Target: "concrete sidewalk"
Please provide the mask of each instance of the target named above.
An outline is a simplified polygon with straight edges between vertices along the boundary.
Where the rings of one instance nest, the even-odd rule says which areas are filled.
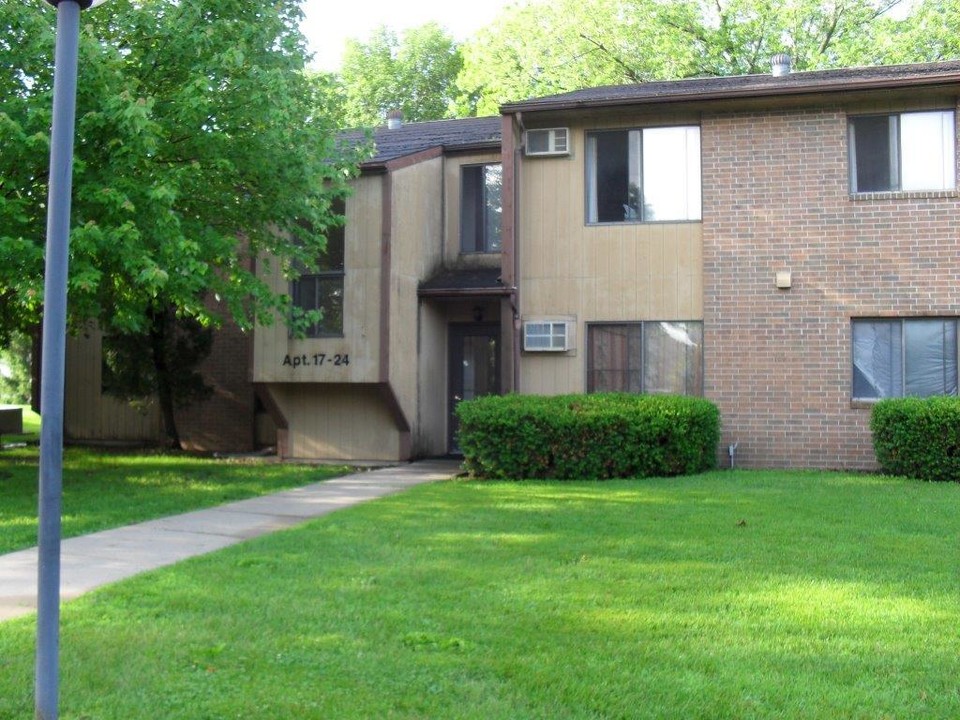
[[[218,507],[145,522],[61,541],[61,599],[65,601],[99,587],[145,571],[171,564],[190,557],[207,553],[277,530],[290,527],[348,506],[398,492],[418,484],[451,478],[459,472],[459,461],[438,458],[358,473],[270,495],[234,502]],[[37,587],[37,548],[0,556],[0,622],[35,612]]]

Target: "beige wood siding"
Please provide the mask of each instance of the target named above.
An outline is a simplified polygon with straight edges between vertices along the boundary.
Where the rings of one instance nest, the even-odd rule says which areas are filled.
[[[289,423],[289,458],[310,458],[396,461],[400,453],[400,436],[377,386],[352,384],[311,384],[294,383],[271,385],[271,394]]]
[[[102,357],[101,348],[102,334],[91,322],[81,334],[67,337],[66,352],[64,409],[64,435],[67,440],[148,443],[159,442],[164,436],[157,403],[151,399],[136,407],[130,404],[102,394]]]
[[[419,314],[418,286],[421,281],[438,271],[441,265],[443,193],[442,178],[443,159],[437,158],[395,171],[393,181],[393,218],[390,286],[389,379],[408,422],[415,424],[417,416],[418,374],[419,354],[437,352],[434,348],[420,348],[418,344]]]
[[[340,338],[292,339],[284,322],[279,318],[269,327],[258,326],[255,330],[253,376],[254,382],[374,382],[378,380],[379,364],[380,253],[382,232],[381,213],[381,199],[383,176],[371,176],[355,180],[353,193],[346,201],[344,305],[344,336]],[[276,292],[289,292],[289,282],[274,269],[270,275],[265,274],[266,263],[261,263],[261,272]],[[337,365],[330,361],[340,355],[341,363]],[[342,364],[343,356],[348,356],[349,364]]]
[[[571,156],[560,158],[524,158],[519,169],[519,235],[521,312],[524,319],[542,316],[575,316],[577,349],[567,353],[523,353],[521,360],[521,392],[552,395],[585,390],[586,324],[591,322],[651,320],[703,320],[702,261],[701,222],[587,225],[585,217],[585,180],[584,159],[585,131],[601,127],[600,123],[587,126],[571,127]],[[639,127],[654,124],[693,123],[691,118],[674,119],[658,117],[603,123],[603,127]]]
[[[448,367],[447,356],[447,314],[444,307],[432,302],[423,302],[420,307],[419,395],[414,450],[417,455],[438,455],[446,452]]]

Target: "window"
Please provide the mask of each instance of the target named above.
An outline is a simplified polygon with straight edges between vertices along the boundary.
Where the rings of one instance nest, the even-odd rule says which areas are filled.
[[[855,193],[897,191],[925,191],[955,189],[956,185],[955,130],[954,112],[938,111],[851,117],[849,124],[850,172],[851,191]]]
[[[320,321],[307,328],[306,337],[320,337],[343,336],[343,316],[345,235],[343,225],[330,230],[326,239],[326,251],[318,260],[315,270],[311,269],[292,283],[291,293],[294,306],[306,310],[319,310],[323,313]],[[341,216],[345,212],[342,202],[333,211]]]
[[[461,215],[460,219],[461,251],[465,253],[492,253],[501,251],[501,199],[502,169],[500,164],[465,166],[461,169]]]
[[[589,223],[644,221],[679,221],[700,220],[701,214],[700,127],[684,126],[589,133],[587,137],[587,219]]]
[[[629,392],[633,393],[703,395],[702,348],[703,329],[701,322],[659,322],[650,321],[637,323],[595,324],[588,325],[587,392]]]
[[[958,364],[957,323],[955,319],[925,318],[921,319],[887,319],[853,320],[852,325],[853,347],[853,383],[852,394],[854,399],[875,399],[905,396],[956,395],[958,386]]]

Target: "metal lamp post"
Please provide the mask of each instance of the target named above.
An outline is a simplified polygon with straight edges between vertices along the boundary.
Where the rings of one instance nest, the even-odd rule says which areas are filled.
[[[58,717],[60,562],[63,433],[63,412],[68,252],[71,202],[73,146],[75,126],[80,11],[101,4],[107,0],[46,0],[57,8],[57,23],[46,245],[44,310],[42,330],[40,467],[39,472],[38,586],[35,717],[39,720],[54,720]]]

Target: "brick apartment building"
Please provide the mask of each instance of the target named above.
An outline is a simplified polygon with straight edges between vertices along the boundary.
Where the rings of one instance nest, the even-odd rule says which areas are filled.
[[[253,431],[259,407],[261,438],[275,439],[283,457],[398,460],[456,450],[454,408],[458,400],[493,391],[550,394],[612,390],[703,394],[720,406],[723,426],[721,457],[735,444],[737,466],[870,468],[875,466],[868,426],[871,405],[881,396],[957,394],[959,298],[953,286],[960,272],[956,140],[960,62],[822,71],[687,80],[590,89],[505,105],[499,118],[401,124],[376,131],[376,153],[365,165],[346,204],[343,236],[330,238],[334,253],[318,273],[290,286],[277,277],[270,280],[304,306],[325,308],[326,318],[309,339],[294,340],[280,327],[256,329],[245,397],[259,396],[231,419]]]

